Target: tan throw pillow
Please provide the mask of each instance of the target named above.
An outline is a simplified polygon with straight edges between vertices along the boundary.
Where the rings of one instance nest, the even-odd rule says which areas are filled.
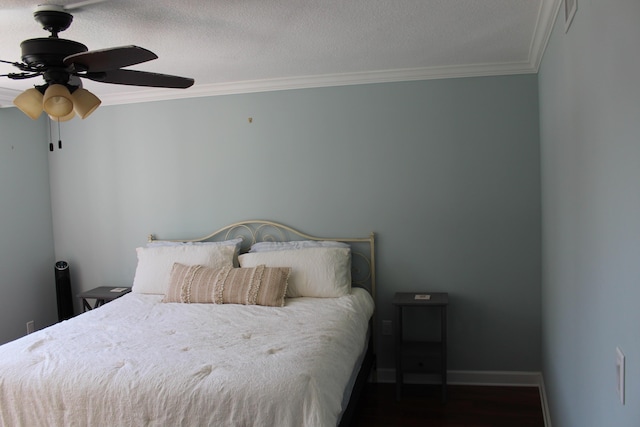
[[[276,306],[283,307],[287,286],[287,282],[291,269],[287,267],[266,267],[262,265],[251,268],[233,268],[229,266],[220,268],[210,268],[199,265],[191,266],[175,263],[172,269],[169,288],[162,302],[201,303],[213,303],[222,304],[229,303],[251,305]]]

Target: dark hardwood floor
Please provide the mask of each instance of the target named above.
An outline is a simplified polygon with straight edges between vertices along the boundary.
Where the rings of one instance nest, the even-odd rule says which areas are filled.
[[[403,389],[403,399],[399,402],[395,401],[395,384],[368,383],[365,389],[356,410],[353,425],[355,427],[400,426],[405,427],[421,426],[474,427],[544,427],[544,420],[538,388],[532,387],[464,386],[458,385],[448,385],[448,400],[442,404],[440,386],[405,385]]]

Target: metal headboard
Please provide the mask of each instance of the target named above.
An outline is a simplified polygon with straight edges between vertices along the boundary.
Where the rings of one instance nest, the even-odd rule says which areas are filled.
[[[254,243],[266,241],[275,242],[298,240],[333,241],[348,243],[351,247],[352,261],[352,282],[354,286],[362,287],[368,290],[375,299],[376,292],[375,255],[375,234],[371,233],[369,237],[357,238],[329,238],[314,236],[304,233],[283,224],[271,221],[257,220],[252,220],[234,223],[217,230],[207,236],[191,239],[158,239],[152,233],[148,237],[149,242],[160,240],[176,242],[189,242],[220,241],[243,237],[243,242],[241,248],[241,253],[247,252]]]

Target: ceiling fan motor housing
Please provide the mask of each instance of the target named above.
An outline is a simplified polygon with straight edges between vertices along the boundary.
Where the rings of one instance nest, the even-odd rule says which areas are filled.
[[[63,61],[66,56],[88,51],[88,49],[84,44],[70,40],[55,38],[36,38],[26,40],[21,43],[22,56],[22,60],[30,66],[35,67],[58,66],[63,67]]]

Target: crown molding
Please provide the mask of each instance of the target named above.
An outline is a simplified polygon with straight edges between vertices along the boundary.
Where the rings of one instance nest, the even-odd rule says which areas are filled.
[[[521,63],[497,64],[486,64],[451,67],[439,67],[376,71],[370,72],[334,74],[293,77],[246,81],[196,85],[186,90],[155,89],[137,93],[126,93],[101,95],[102,105],[114,105],[175,99],[203,97],[238,94],[325,87],[396,82],[436,79],[473,77],[535,73],[537,71],[527,62]]]
[[[184,90],[156,88],[129,92],[99,94],[103,106],[203,97],[299,89],[368,84],[423,80],[522,74],[535,73],[536,69],[528,62],[516,63],[467,65],[451,67],[439,67],[406,69],[319,75],[232,82],[196,85]],[[0,107],[11,107],[13,100],[21,91],[0,88]]]
[[[532,41],[529,56],[532,69],[537,73],[549,40],[563,0],[543,0],[540,5],[538,16]]]

